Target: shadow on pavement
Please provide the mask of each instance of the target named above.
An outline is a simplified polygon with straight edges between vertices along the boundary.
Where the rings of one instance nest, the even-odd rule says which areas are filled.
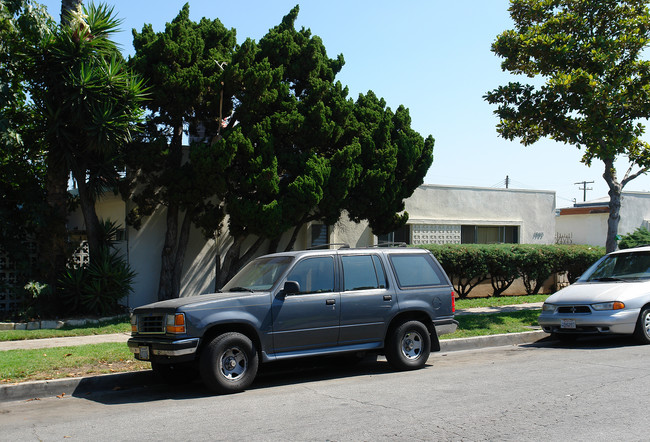
[[[265,364],[261,366],[256,379],[251,387],[246,391],[276,387],[352,377],[381,375],[395,372],[385,360],[377,360],[376,356],[368,356],[363,359],[352,363],[349,358],[341,357],[331,357],[309,358]],[[135,382],[129,381],[129,385],[117,381],[113,388],[98,389],[90,383],[81,382],[73,393],[74,397],[85,399],[108,405],[143,403],[165,400],[184,400],[216,396],[205,387],[198,378],[186,384],[178,385],[171,385],[163,383],[150,371],[143,371]]]
[[[609,349],[623,347],[643,346],[637,342],[630,336],[613,335],[615,336],[576,336],[571,340],[560,340],[550,336],[530,344],[526,344],[521,346],[530,348],[541,347],[551,347],[560,349],[577,350],[588,350]]]

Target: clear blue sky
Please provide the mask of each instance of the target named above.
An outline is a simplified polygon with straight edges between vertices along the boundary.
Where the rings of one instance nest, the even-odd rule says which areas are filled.
[[[587,200],[607,196],[607,187],[602,177],[603,165],[598,160],[589,168],[580,163],[581,153],[578,149],[548,140],[527,147],[498,137],[495,128],[497,120],[491,107],[481,98],[486,92],[516,78],[500,71],[500,61],[489,49],[498,33],[512,27],[508,11],[509,0],[467,0],[463,1],[413,0],[408,2],[351,0],[306,1],[290,0],[240,0],[228,2],[190,0],[190,15],[193,20],[218,18],[226,27],[236,29],[239,44],[249,37],[258,40],[298,3],[301,9],[296,26],[308,28],[322,38],[330,58],[342,53],[346,63],[337,79],[349,87],[351,98],[372,90],[394,109],[401,104],[410,109],[413,127],[424,136],[431,134],[435,139],[434,162],[425,179],[426,184],[497,187],[509,176],[512,188],[551,190],[557,191],[557,207],[570,207],[574,198],[582,202],[583,194],[576,182],[590,181]],[[172,20],[187,1],[178,0],[108,0],[124,23],[116,38],[126,56],[133,53],[131,29],[141,30],[144,23],[150,23],[157,32],[164,30],[165,23]],[[643,176],[629,183],[625,191],[650,191],[650,176]],[[58,22],[60,11],[60,0],[43,0],[49,12]],[[627,169],[626,162],[619,164],[619,179]]]

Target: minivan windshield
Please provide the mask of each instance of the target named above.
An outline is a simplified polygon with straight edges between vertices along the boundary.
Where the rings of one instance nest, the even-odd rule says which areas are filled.
[[[293,259],[293,257],[287,256],[277,256],[273,257],[262,257],[254,260],[249,263],[234,276],[221,290],[223,292],[252,291],[267,291],[271,289],[287,268]]]
[[[650,279],[650,252],[627,252],[608,255],[603,258],[595,264],[580,277],[579,282],[589,282],[624,281],[646,279]]]

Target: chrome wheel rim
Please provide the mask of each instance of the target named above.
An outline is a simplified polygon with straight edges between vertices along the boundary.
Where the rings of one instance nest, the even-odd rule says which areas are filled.
[[[402,353],[406,358],[411,360],[416,359],[420,356],[422,349],[423,341],[422,336],[418,333],[414,331],[408,331],[402,339],[402,343],[401,348]]]
[[[248,366],[248,360],[245,353],[236,346],[225,351],[222,355],[219,361],[219,370],[223,377],[229,380],[235,381],[242,377],[246,371]]]

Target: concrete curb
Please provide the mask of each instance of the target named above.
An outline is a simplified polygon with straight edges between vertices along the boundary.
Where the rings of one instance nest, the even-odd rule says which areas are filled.
[[[38,399],[44,397],[56,397],[73,396],[81,397],[95,392],[112,391],[149,385],[157,382],[151,370],[130,372],[84,377],[27,382],[0,386],[0,403],[5,402]]]
[[[73,396],[82,397],[95,392],[103,392],[141,387],[158,383],[152,371],[145,370],[141,371],[73,378],[27,382],[8,385],[0,385],[0,402],[18,401],[58,396]],[[440,340],[441,352],[447,352],[467,350],[476,350],[484,348],[528,344],[538,341],[550,335],[542,331],[527,332],[476,337]]]

